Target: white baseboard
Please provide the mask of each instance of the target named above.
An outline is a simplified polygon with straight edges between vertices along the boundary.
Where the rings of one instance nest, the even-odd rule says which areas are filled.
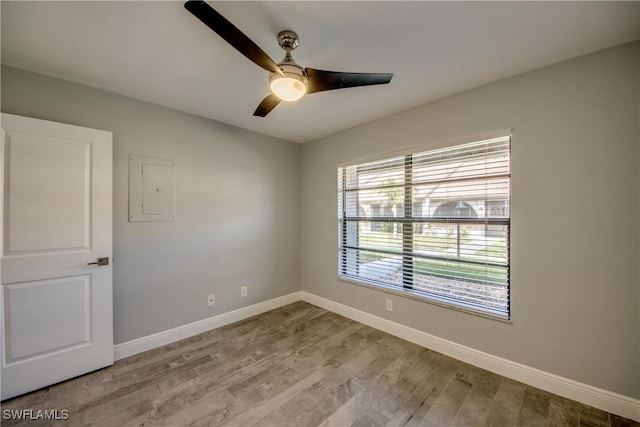
[[[406,340],[462,361],[498,374],[570,399],[640,422],[640,400],[598,388],[483,352],[403,325],[306,292],[301,291],[302,300]]]
[[[301,300],[301,292],[295,292],[290,294],[218,315],[205,319],[147,336],[119,344],[114,346],[114,359],[117,360],[130,356],[189,337],[260,314],[273,309]]]
[[[498,374],[550,392],[633,420],[640,422],[640,400],[598,388],[480,351],[409,327],[306,292],[300,291],[215,316],[165,331],[123,343],[114,346],[114,359],[118,360],[133,355],[186,338],[301,300],[333,312],[427,348]]]

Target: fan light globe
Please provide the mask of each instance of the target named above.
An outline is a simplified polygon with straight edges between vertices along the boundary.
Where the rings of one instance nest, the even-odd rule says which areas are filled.
[[[296,101],[304,96],[307,91],[307,79],[302,69],[297,66],[289,64],[278,64],[283,70],[284,75],[272,73],[269,77],[269,86],[274,94],[283,101]]]
[[[270,80],[270,87],[272,92],[279,98],[284,101],[288,101],[289,102],[298,100],[306,94],[307,88],[302,76],[291,73],[285,73],[285,76],[274,75]]]

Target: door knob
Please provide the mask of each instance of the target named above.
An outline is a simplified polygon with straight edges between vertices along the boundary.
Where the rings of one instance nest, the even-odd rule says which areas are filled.
[[[109,258],[107,257],[99,257],[96,262],[92,262],[86,264],[88,265],[106,266],[109,265]]]

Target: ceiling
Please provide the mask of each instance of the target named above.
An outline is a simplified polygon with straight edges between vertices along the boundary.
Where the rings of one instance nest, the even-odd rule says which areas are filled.
[[[470,88],[612,46],[640,39],[640,2],[364,2],[291,1],[279,2],[208,2],[278,62],[285,56],[275,39],[278,32],[286,28],[297,32],[301,43],[292,55],[301,66],[326,70],[361,72],[394,72],[391,84],[314,93],[294,103],[282,103],[265,118],[251,116],[260,101],[268,94],[268,73],[249,61],[184,9],[181,1],[105,1],[39,2],[1,1],[2,63],[15,67],[95,87],[288,140],[303,143]]]

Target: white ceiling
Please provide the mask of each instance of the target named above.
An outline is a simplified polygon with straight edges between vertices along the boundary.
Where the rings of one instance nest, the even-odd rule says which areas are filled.
[[[280,29],[296,30],[301,44],[292,54],[301,66],[336,71],[396,73],[389,85],[346,89],[312,94],[295,103],[282,103],[264,119],[251,115],[268,90],[267,72],[250,62],[183,8],[183,2],[125,1],[26,2],[1,1],[2,60],[4,64],[92,86],[296,142],[305,142],[479,85],[640,38],[640,2],[364,2],[293,1],[289,2],[208,2],[278,62],[285,56],[275,38]]]

